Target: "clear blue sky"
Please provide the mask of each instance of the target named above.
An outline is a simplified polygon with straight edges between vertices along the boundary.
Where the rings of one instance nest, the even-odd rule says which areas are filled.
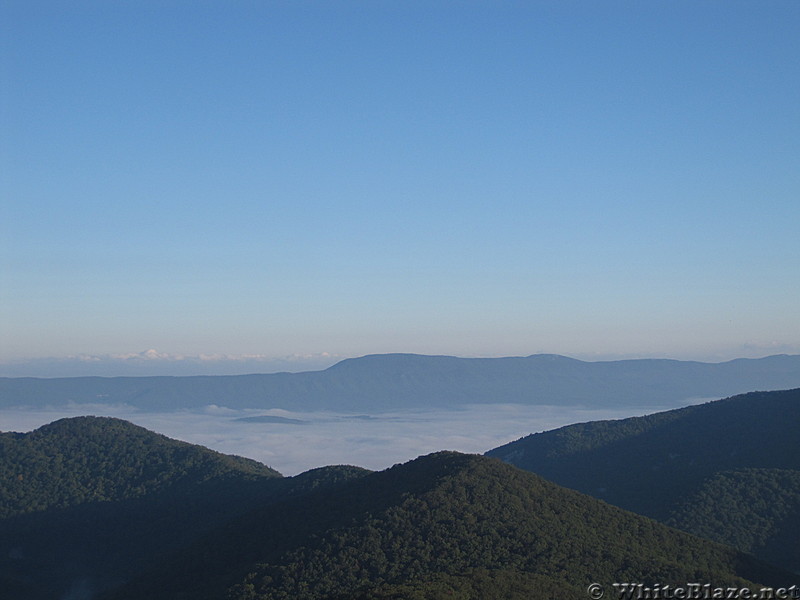
[[[493,356],[552,352],[584,357],[643,356],[712,359],[800,351],[800,1],[513,2],[357,1],[50,2],[3,0],[0,5],[2,67],[0,360],[131,353],[153,348],[165,354],[352,355],[395,351]]]

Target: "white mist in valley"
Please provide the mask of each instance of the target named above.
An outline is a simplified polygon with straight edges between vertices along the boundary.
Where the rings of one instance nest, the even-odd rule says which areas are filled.
[[[348,464],[379,470],[439,450],[481,453],[529,434],[580,422],[638,416],[677,407],[596,409],[556,406],[530,406],[514,404],[468,405],[458,409],[412,410],[379,413],[295,412],[280,409],[262,410],[235,410],[213,405],[197,411],[145,412],[127,406],[83,405],[56,409],[0,409],[0,430],[25,432],[61,418],[84,415],[111,416],[124,419],[169,437],[205,446],[220,452],[252,458],[269,465],[285,475],[295,475],[312,468],[335,464]]]

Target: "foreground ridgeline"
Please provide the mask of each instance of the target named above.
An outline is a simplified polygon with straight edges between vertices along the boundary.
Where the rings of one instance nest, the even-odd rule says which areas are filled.
[[[441,452],[243,516],[154,572],[148,573],[111,598],[227,598],[231,600],[329,598],[537,598],[548,597],[585,598],[587,582],[628,580],[645,581],[723,581],[747,586],[743,579],[780,581],[781,574],[736,551],[682,533],[553,484],[537,476],[485,457]]]
[[[232,376],[148,377],[0,378],[0,407],[52,407],[88,403],[123,404],[150,411],[162,411],[218,405],[234,408],[281,408],[289,410],[378,411],[415,407],[443,407],[470,404],[518,403],[522,404],[597,407],[651,406],[660,408],[678,405],[691,398],[717,398],[755,390],[778,390],[800,387],[800,356],[777,355],[760,359],[739,359],[722,363],[708,363],[657,359],[587,362],[556,355],[496,358],[465,358],[403,354],[387,354],[345,360],[323,371]]]
[[[123,501],[149,495],[199,489],[205,486],[217,486],[232,479],[248,481],[266,477],[281,477],[280,473],[254,460],[221,454],[203,447],[171,439],[120,419],[101,417],[80,417],[59,420],[26,434],[0,432],[0,518],[53,509],[64,509],[91,502]]]
[[[489,451],[489,455],[537,473],[550,480],[703,537],[725,543],[796,572],[800,572],[800,389],[784,391],[750,393],[722,400],[636,418],[578,424],[530,436]]]
[[[0,597],[10,600],[93,598],[99,600],[247,600],[290,599],[587,598],[587,585],[597,581],[611,591],[614,581],[684,585],[692,581],[722,586],[790,586],[792,575],[731,548],[698,538],[618,508],[492,458],[448,452],[435,453],[378,473],[350,466],[318,468],[295,477],[283,477],[263,465],[172,440],[117,419],[84,417],[62,420],[27,434],[1,433],[0,544]]]

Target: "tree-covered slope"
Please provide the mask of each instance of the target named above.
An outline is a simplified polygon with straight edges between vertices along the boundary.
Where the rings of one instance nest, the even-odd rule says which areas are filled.
[[[608,585],[617,581],[676,583],[696,581],[744,585],[743,578],[769,584],[787,583],[788,576],[732,549],[697,538],[619,509],[490,458],[442,452],[243,515],[106,599],[204,599],[255,600],[343,598],[525,598],[549,596],[557,590],[562,598],[585,598],[587,584],[594,581]]]
[[[622,507],[667,522],[691,532],[723,541],[800,572],[800,537],[786,538],[781,531],[798,531],[800,517],[797,475],[800,470],[800,390],[750,393],[705,404],[629,419],[578,424],[526,437],[486,453],[539,474],[555,482],[595,496]]]
[[[96,591],[120,584],[139,572],[155,565],[167,554],[184,547],[221,524],[254,508],[363,475],[366,471],[353,467],[331,467],[318,469],[293,478],[283,478],[273,470],[254,461],[223,455],[205,448],[173,440],[118,419],[83,417],[58,421],[28,434],[0,434],[0,474],[0,504],[5,518],[0,518],[0,598],[7,600],[56,600],[63,597],[90,598]]]
[[[26,434],[0,432],[0,518],[54,508],[64,508],[86,502],[121,500],[140,496],[173,486],[192,486],[217,479],[279,477],[279,473],[256,461],[218,453],[203,447],[170,439],[123,420],[104,417],[79,417],[59,420]]]
[[[670,525],[706,538],[728,544],[776,564],[780,564],[790,568],[800,564],[800,471],[780,469],[745,469],[720,472],[705,481],[699,490],[676,505],[666,522]]]

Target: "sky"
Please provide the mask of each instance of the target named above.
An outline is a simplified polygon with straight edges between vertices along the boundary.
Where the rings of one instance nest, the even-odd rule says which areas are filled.
[[[63,375],[136,368],[139,374],[319,369],[344,357],[387,352],[491,356],[557,353],[585,359],[661,357],[715,361],[800,351],[800,4],[794,0],[629,2],[527,1],[82,1],[0,0],[0,375]]]

